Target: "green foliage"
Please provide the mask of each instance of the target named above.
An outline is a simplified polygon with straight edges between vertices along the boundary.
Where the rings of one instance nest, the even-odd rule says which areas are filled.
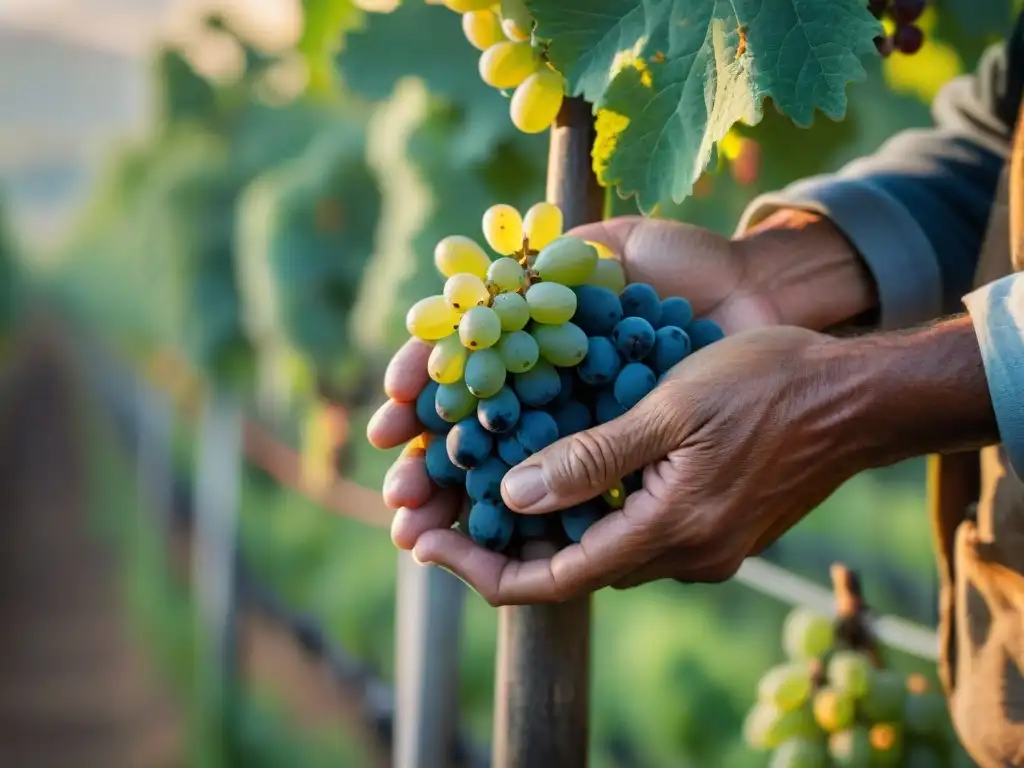
[[[538,22],[538,36],[549,40],[550,61],[566,76],[568,90],[622,119],[603,171],[604,183],[618,187],[621,195],[636,195],[642,211],[650,212],[657,203],[683,200],[707,164],[715,145],[736,122],[757,123],[765,97],[800,126],[810,126],[817,108],[833,119],[842,119],[846,108],[846,84],[866,77],[861,58],[874,54],[873,39],[882,29],[861,0],[774,0],[768,3],[697,3],[690,0],[656,3],[625,0],[602,0],[597,7],[592,0],[527,0]]]
[[[359,10],[351,0],[303,0],[302,5],[304,16],[303,33],[296,47],[306,61],[308,73],[308,92],[318,97],[329,98],[337,86],[334,56],[342,41],[343,32],[356,25],[361,17]]]

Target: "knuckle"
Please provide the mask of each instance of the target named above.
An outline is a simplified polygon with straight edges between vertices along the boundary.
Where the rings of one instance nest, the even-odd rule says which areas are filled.
[[[587,431],[576,434],[570,451],[565,452],[563,465],[560,469],[566,477],[582,477],[592,487],[597,487],[603,484],[609,474],[614,474],[618,463],[616,452],[609,437],[602,432]]]
[[[732,579],[737,573],[741,565],[741,561],[737,561],[733,558],[714,564],[707,569],[704,580],[709,583],[721,583]]]

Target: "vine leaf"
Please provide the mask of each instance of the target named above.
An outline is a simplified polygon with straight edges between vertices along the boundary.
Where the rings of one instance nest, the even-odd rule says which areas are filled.
[[[711,157],[714,145],[739,120],[752,125],[760,120],[763,100],[767,97],[800,127],[811,125],[816,108],[834,120],[842,118],[847,107],[846,83],[866,79],[861,57],[876,55],[872,40],[882,29],[861,0],[526,0],[538,23],[538,36],[548,41],[550,61],[566,76],[569,93],[580,95],[617,119],[604,121],[605,126],[613,125],[612,134],[603,136],[601,154],[595,158],[595,167],[604,184],[617,186],[622,196],[636,195],[641,211],[650,212],[658,203],[685,199]]]

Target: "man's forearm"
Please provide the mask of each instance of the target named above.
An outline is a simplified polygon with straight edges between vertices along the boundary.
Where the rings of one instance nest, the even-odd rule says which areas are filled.
[[[918,455],[974,449],[999,442],[999,434],[976,332],[969,316],[963,315],[912,331],[879,334],[836,340],[826,345],[835,362],[834,372],[841,381],[843,421],[866,466],[881,466]]]

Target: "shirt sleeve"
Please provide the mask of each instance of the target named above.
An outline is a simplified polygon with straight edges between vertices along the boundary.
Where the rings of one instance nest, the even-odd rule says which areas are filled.
[[[1019,477],[1024,477],[1024,273],[1016,273],[986,285],[967,295],[964,302],[971,316],[978,340],[1001,439],[1012,468]]]
[[[962,296],[970,289],[992,202],[1009,146],[1020,95],[1019,72],[1024,72],[1020,24],[1005,44],[988,49],[974,74],[955,79],[944,87],[932,106],[935,127],[903,131],[884,144],[875,154],[848,164],[836,173],[808,178],[779,191],[756,198],[742,216],[737,232],[742,232],[782,207],[812,210],[830,218],[859,252],[876,281],[880,302],[879,325],[884,329],[901,328],[961,310]]]

